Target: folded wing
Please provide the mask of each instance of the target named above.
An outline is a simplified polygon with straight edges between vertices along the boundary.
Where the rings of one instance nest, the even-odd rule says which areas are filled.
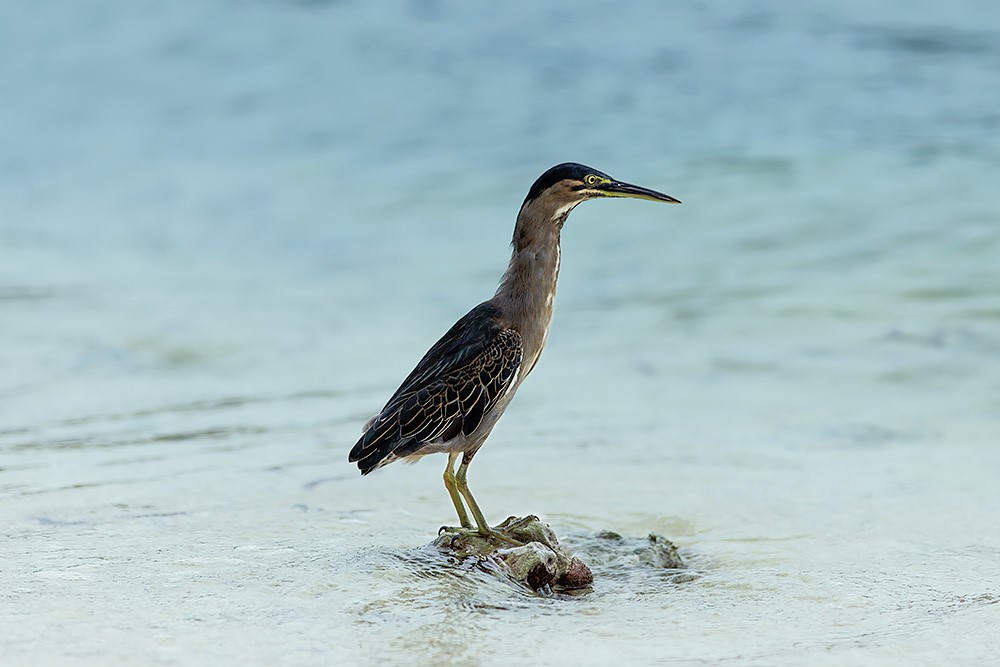
[[[522,361],[522,342],[518,332],[504,325],[496,308],[488,302],[479,305],[462,318],[431,348],[368,426],[350,453],[349,462],[356,462],[363,474],[399,458],[419,453],[426,445],[450,441],[462,434],[469,436],[481,425],[485,417],[515,381]]]

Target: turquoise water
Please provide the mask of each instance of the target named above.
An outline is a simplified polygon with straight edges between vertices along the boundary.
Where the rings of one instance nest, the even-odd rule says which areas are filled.
[[[0,653],[12,664],[605,664],[614,661],[683,664],[981,664],[1000,655],[1000,493],[1000,204],[1000,10],[992,3],[841,2],[829,6],[554,2],[530,10],[512,4],[297,2],[102,2],[51,2],[31,13],[0,4],[0,520],[5,527],[0,583]],[[362,425],[449,324],[492,292],[504,266],[516,208],[540,171],[569,159],[681,198],[680,208],[626,201],[591,202],[574,211],[564,231],[562,272],[549,348],[470,471],[471,482],[490,519],[536,512],[586,557],[589,535],[604,529],[640,536],[654,530],[676,541],[693,566],[687,579],[598,565],[594,592],[573,600],[531,598],[476,573],[436,562],[420,549],[452,515],[437,456],[361,478],[345,458]]]

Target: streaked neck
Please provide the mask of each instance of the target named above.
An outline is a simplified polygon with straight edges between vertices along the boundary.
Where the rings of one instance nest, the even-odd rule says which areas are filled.
[[[513,250],[508,267],[502,278],[494,299],[499,303],[515,328],[521,333],[526,355],[533,365],[545,343],[552,314],[553,303],[560,264],[560,234],[563,224],[573,205],[559,207],[544,206],[544,202],[534,201],[525,205],[519,213],[512,243]]]

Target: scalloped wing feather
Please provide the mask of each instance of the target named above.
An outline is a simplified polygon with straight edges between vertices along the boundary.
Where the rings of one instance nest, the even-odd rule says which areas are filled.
[[[398,458],[418,453],[426,445],[437,442],[446,442],[462,434],[468,436],[475,432],[516,379],[523,355],[521,338],[517,331],[503,325],[496,307],[486,301],[459,320],[430,350],[388,401],[382,411],[371,421],[350,453],[349,461],[356,462],[363,475]]]

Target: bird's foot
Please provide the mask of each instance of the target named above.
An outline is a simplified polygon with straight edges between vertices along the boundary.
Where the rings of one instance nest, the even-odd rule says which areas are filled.
[[[524,543],[511,537],[503,532],[497,530],[486,526],[485,530],[482,528],[478,529],[478,533],[484,537],[499,540],[513,546],[523,546]]]
[[[437,532],[439,536],[445,533],[452,532],[474,532],[478,533],[478,529],[470,525],[454,526],[442,525]]]
[[[538,517],[534,515],[528,515],[520,518],[512,517],[509,518],[501,524],[504,531],[509,531],[513,529],[522,529],[530,525],[539,521]]]
[[[512,546],[523,546],[524,542],[518,540],[512,537],[501,530],[489,527],[479,528],[471,526],[450,526],[444,525],[439,528],[438,537],[447,533],[455,533],[461,535],[477,536],[489,540],[499,541]]]

